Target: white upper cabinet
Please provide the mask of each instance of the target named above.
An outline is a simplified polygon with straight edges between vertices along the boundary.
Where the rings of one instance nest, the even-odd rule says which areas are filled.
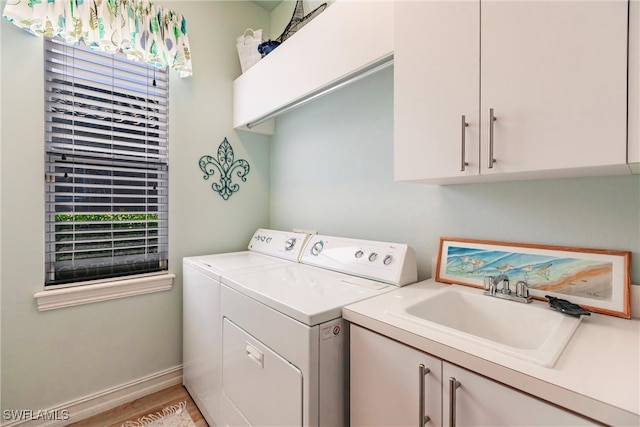
[[[629,122],[629,132],[628,136],[629,154],[629,163],[634,173],[640,173],[640,0],[632,0],[630,3],[629,14],[629,96],[629,108],[628,112]]]
[[[531,2],[506,2],[482,1],[481,66],[481,128],[487,134],[490,127],[489,110],[493,107],[497,118],[493,125],[493,151],[496,164],[480,173],[502,173],[615,165],[626,165],[627,27],[627,1]],[[488,165],[492,139],[481,137],[481,152]]]
[[[364,70],[393,55],[393,5],[391,1],[360,1],[338,0],[268,55],[236,79],[233,84],[233,128],[248,130],[247,125],[255,122],[296,102],[312,96],[320,90],[330,87]],[[272,126],[252,127],[251,131],[272,134],[275,130]]]
[[[396,2],[394,6],[394,141],[395,177],[399,180],[412,180],[467,177],[479,175],[479,65],[480,2],[453,1],[449,2],[426,1],[422,2]],[[466,116],[467,127],[462,127],[462,116]],[[466,165],[462,171],[463,148]]]
[[[628,2],[619,0],[584,2],[562,2],[454,1],[396,2],[394,12],[395,60],[395,176],[397,180],[418,180],[437,183],[468,182],[630,173],[627,163],[627,28]],[[494,112],[495,120],[490,120],[490,111]]]

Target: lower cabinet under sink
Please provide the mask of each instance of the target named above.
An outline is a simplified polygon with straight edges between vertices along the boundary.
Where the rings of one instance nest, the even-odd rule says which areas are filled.
[[[352,426],[417,426],[419,421],[428,426],[452,425],[465,426],[594,426],[598,424],[544,401],[390,339],[384,336],[352,324],[350,347],[351,366],[350,377],[350,420]],[[430,417],[427,424],[424,417]],[[421,412],[420,401],[424,406]],[[452,415],[456,419],[451,423]]]

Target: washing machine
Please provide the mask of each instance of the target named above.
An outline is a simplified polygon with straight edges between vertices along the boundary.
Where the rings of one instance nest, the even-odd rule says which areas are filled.
[[[222,426],[348,426],[349,414],[349,357],[348,324],[342,317],[342,307],[387,292],[418,280],[415,253],[409,245],[318,235],[309,236],[299,263],[263,266],[250,270],[236,270],[223,275],[221,281],[222,343]]]
[[[183,258],[183,384],[187,389],[209,425],[221,425],[222,373],[222,320],[220,307],[221,295],[220,281],[223,274],[233,271],[248,270],[270,266],[292,264],[298,263],[309,234],[302,233],[263,229],[258,229],[251,238],[246,251],[189,257]]]

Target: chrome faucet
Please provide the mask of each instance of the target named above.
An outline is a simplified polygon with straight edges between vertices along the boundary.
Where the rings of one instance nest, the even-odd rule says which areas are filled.
[[[529,293],[528,283],[519,280],[516,284],[516,288],[515,292],[511,292],[508,275],[501,274],[495,277],[493,276],[486,276],[484,280],[484,294],[495,297],[505,299],[526,303],[531,303],[532,299]]]

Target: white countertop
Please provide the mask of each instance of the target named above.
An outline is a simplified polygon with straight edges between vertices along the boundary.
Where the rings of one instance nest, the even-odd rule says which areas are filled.
[[[625,425],[640,426],[640,320],[635,319],[629,320],[598,314],[586,315],[552,369],[547,368],[468,343],[463,339],[436,331],[419,324],[388,313],[388,309],[406,306],[449,285],[426,280],[343,308],[343,317],[351,322],[515,388],[606,424],[620,426]]]

